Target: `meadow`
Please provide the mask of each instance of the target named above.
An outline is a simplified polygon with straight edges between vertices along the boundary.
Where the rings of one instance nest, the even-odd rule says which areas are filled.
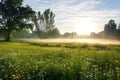
[[[0,44],[0,80],[120,80],[120,45],[111,45],[95,44],[75,43],[55,43],[35,42],[22,41],[10,42],[5,42],[1,41]]]

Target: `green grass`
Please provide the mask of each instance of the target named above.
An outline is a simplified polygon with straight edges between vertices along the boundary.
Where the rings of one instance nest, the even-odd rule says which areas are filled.
[[[110,45],[90,44],[70,43],[43,43],[20,41],[16,41],[18,42],[0,42],[0,80],[119,80],[120,78],[120,45]]]

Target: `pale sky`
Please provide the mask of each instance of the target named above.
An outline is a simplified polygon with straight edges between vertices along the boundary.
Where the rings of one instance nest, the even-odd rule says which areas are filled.
[[[68,32],[78,32],[80,34],[87,34],[91,32],[99,32],[103,30],[104,28],[104,24],[105,24],[109,21],[107,20],[113,19],[117,22],[115,23],[120,23],[120,0],[24,0],[24,5],[28,4],[29,5],[33,8],[33,10],[37,11],[41,11],[42,12],[46,9],[50,8],[56,16],[55,19],[55,23],[56,27],[60,30],[61,33]],[[86,32],[85,30],[86,28]]]

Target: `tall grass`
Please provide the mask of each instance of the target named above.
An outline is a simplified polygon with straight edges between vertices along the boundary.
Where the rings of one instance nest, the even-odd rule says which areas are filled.
[[[102,45],[96,44],[92,45],[88,44],[68,43],[46,43],[26,42],[0,42],[0,80],[119,80],[120,78],[120,45]]]

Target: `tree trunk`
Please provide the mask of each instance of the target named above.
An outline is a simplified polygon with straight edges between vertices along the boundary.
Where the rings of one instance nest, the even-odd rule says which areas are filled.
[[[5,41],[10,41],[10,36],[11,32],[7,32],[5,39]]]

